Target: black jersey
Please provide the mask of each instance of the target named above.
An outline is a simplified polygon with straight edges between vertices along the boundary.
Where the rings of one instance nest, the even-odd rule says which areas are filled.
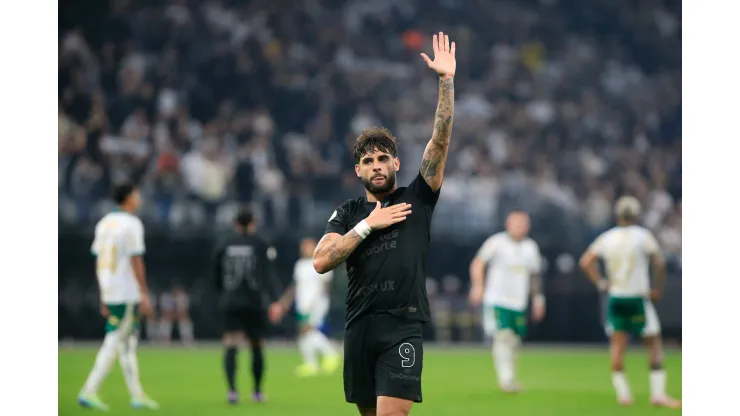
[[[275,276],[272,261],[275,257],[274,249],[269,246],[265,241],[255,235],[243,234],[234,232],[223,240],[217,247],[214,261],[216,285],[222,292],[222,306],[227,309],[262,309],[267,307],[270,301],[277,299],[280,295],[279,283]]]
[[[346,327],[365,313],[386,312],[405,318],[428,322],[430,316],[428,299],[426,291],[426,266],[430,235],[430,228],[433,211],[440,192],[434,192],[419,173],[408,187],[398,188],[383,201],[384,207],[401,203],[411,203],[412,213],[406,220],[381,230],[373,231],[353,252],[346,261],[348,284]],[[376,203],[367,201],[365,196],[347,201],[337,208],[329,220],[325,233],[338,233],[343,235],[364,219],[375,209]]]

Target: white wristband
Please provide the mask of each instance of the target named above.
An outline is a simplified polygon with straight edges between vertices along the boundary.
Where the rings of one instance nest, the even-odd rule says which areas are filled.
[[[540,307],[544,307],[545,305],[545,296],[542,294],[538,294],[533,297],[533,304],[536,306]]]
[[[599,290],[604,292],[608,290],[609,288],[609,283],[607,280],[603,280],[603,279],[599,281],[598,286],[597,286]]]
[[[360,222],[353,228],[362,239],[364,239],[372,232],[371,228],[365,220],[363,220]]]

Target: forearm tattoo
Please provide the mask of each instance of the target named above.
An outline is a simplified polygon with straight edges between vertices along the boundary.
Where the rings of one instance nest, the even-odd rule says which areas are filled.
[[[425,150],[421,167],[421,175],[428,181],[434,181],[443,170],[444,168],[451,136],[454,114],[454,84],[453,79],[440,79],[438,104],[435,116],[435,126],[433,135]]]
[[[357,246],[361,243],[362,239],[354,229],[352,229],[343,236],[339,237],[332,235],[327,235],[322,238],[318,245],[316,252],[316,257],[321,257],[328,256],[329,264],[329,268],[332,269],[347,259]]]

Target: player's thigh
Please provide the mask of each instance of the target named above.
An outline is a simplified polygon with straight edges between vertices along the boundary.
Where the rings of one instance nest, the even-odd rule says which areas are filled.
[[[318,329],[322,327],[324,323],[326,316],[326,311],[322,310],[318,310],[309,314],[308,317],[307,324],[314,329]]]
[[[482,323],[484,334],[489,337],[494,335],[497,329],[495,312],[494,310],[494,306],[490,305],[483,305],[482,310]]]
[[[659,337],[661,333],[661,326],[659,318],[657,313],[652,302],[648,300],[643,300],[644,316],[644,326],[642,329],[641,335],[644,337]]]
[[[376,393],[378,397],[385,396],[412,402],[422,402],[423,344],[421,322],[406,321],[394,317],[398,322],[394,325],[387,328],[386,335],[380,335],[383,339],[383,352],[377,358],[375,371],[376,387]]]
[[[357,404],[360,409],[374,409],[376,404],[374,356],[368,343],[369,318],[361,318],[346,329],[344,336],[344,349],[343,382],[346,402]]]
[[[611,333],[620,332],[624,332],[634,335],[640,335],[645,325],[645,310],[643,300],[638,298],[615,298],[613,297],[609,299],[607,309],[607,317],[608,327]]]
[[[106,324],[106,333],[116,331],[120,331],[125,337],[133,333],[138,329],[139,323],[139,310],[138,305],[131,303],[124,303],[120,304],[108,304],[109,315]]]
[[[393,397],[383,396],[378,396],[375,416],[393,416],[408,415],[411,411],[412,406],[414,402],[410,400]]]
[[[523,339],[526,334],[527,324],[525,312],[499,307],[494,307],[494,311],[496,326],[496,331],[510,330]]]

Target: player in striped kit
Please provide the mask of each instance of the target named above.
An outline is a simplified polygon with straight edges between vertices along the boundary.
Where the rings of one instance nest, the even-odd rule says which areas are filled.
[[[95,230],[95,237],[91,250],[96,259],[96,272],[100,290],[102,314],[107,318],[105,338],[96,358],[94,366],[78,397],[79,405],[100,410],[107,410],[108,406],[100,400],[97,393],[118,355],[118,357],[131,398],[131,407],[157,409],[159,405],[145,394],[140,382],[136,351],[138,342],[139,314],[149,315],[151,311],[143,258],[145,249],[143,224],[133,213],[138,209],[140,200],[137,188],[129,183],[114,187],[112,196],[118,206],[116,210],[103,217],[97,224]]]

